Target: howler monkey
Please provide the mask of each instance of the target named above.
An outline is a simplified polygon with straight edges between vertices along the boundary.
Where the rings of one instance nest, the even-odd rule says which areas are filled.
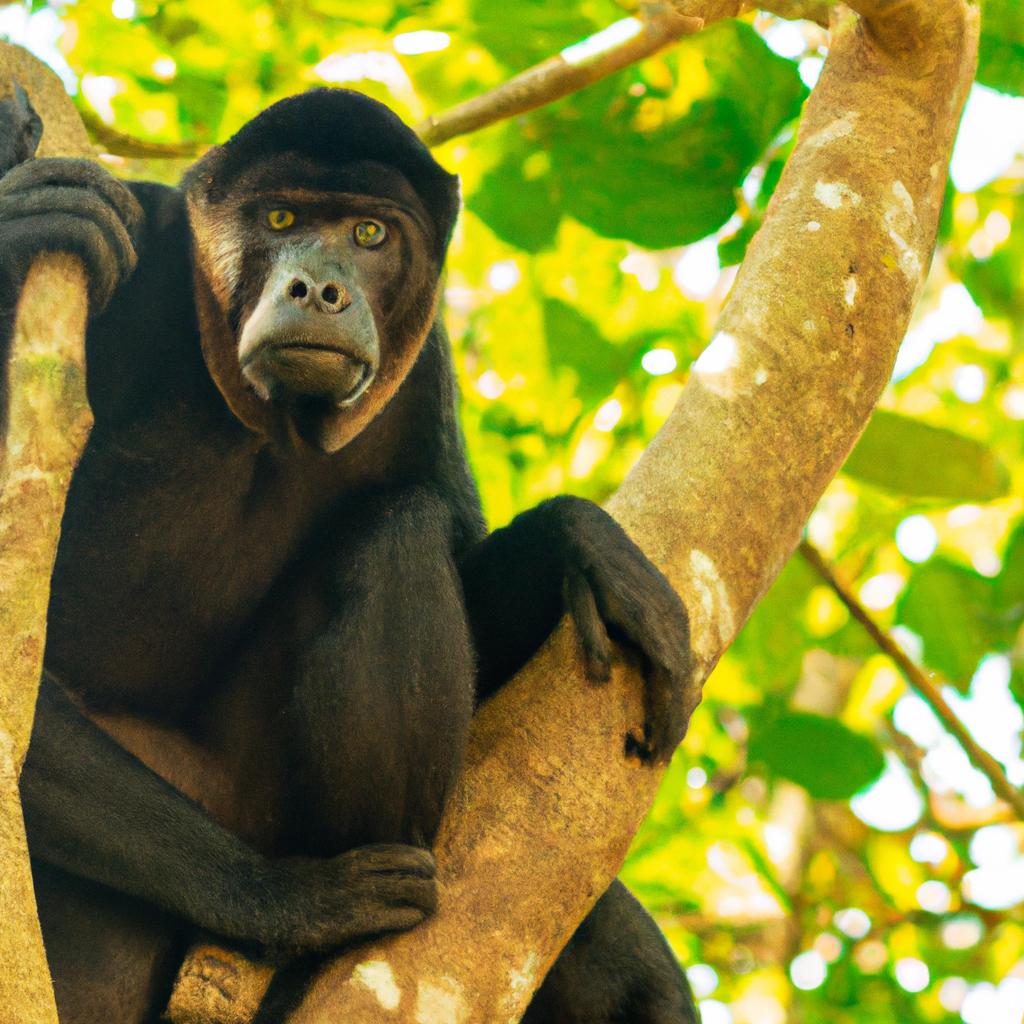
[[[689,694],[687,620],[679,598],[616,524],[595,505],[568,496],[544,503],[488,537],[458,429],[449,345],[436,315],[439,276],[458,207],[457,186],[406,126],[376,101],[346,90],[318,90],[275,104],[194,165],[179,189],[118,181],[92,163],[56,159],[23,161],[0,179],[0,300],[5,340],[24,273],[40,251],[66,250],[83,258],[89,278],[88,391],[96,423],[70,489],[53,579],[43,684],[21,786],[43,929],[63,1024],[137,1024],[158,1019],[184,947],[201,930],[272,957],[308,964],[316,952],[419,923],[436,905],[430,844],[460,763],[472,711],[525,662],[568,609],[593,679],[607,677],[609,633],[640,651],[646,668],[647,723],[638,754],[664,760],[681,738]],[[650,919],[617,883],[582,925],[530,1007],[529,1022],[674,1024],[695,1019],[686,982]],[[259,1019],[280,1021],[303,984],[302,970],[283,971]]]

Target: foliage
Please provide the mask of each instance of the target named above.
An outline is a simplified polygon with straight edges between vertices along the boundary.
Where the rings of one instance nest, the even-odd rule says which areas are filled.
[[[1024,1008],[1024,824],[1011,823],[989,786],[826,585],[798,558],[787,567],[720,665],[625,869],[625,877],[655,913],[693,975],[708,1024],[1019,1022]],[[446,145],[437,155],[462,175],[466,208],[451,254],[446,299],[464,395],[463,422],[489,517],[496,526],[551,493],[567,490],[602,499],[620,481],[673,405],[690,364],[704,346],[747,243],[759,224],[793,139],[802,100],[820,65],[826,36],[812,25],[788,28],[765,14],[718,26],[561,103]],[[873,616],[948,687],[949,701],[1018,785],[1024,781],[1020,750],[1024,681],[1024,161],[1019,153],[971,191],[950,190],[943,239],[883,407],[812,518],[808,533]],[[478,94],[629,13],[612,0],[500,3],[490,0],[222,0],[214,5],[177,0],[36,0],[0,8],[0,30],[32,42],[63,74],[80,101],[124,133],[160,141],[216,141],[274,99],[316,83],[343,82],[383,99],[412,121]],[[1008,94],[1024,95],[1024,16],[1018,0],[986,0],[979,81]],[[174,180],[180,163],[112,161],[124,173]]]

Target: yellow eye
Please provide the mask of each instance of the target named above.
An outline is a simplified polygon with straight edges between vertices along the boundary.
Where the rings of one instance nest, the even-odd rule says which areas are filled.
[[[385,241],[387,234],[384,225],[374,221],[364,221],[357,224],[354,229],[354,239],[357,245],[368,248],[377,247]]]
[[[295,221],[295,215],[291,210],[285,209],[274,209],[269,212],[267,216],[267,222],[273,230],[283,230],[293,225]]]

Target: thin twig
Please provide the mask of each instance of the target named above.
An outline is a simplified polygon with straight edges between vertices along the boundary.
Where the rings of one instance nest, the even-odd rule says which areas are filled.
[[[97,113],[84,103],[79,103],[77,110],[91,137],[105,153],[122,157],[142,159],[176,159],[197,157],[210,147],[210,144],[195,141],[175,142],[158,142],[141,139],[122,132],[105,123]]]
[[[998,761],[978,744],[942,695],[940,689],[924,670],[915,663],[906,652],[875,620],[846,584],[840,581],[819,550],[805,539],[799,546],[800,554],[831,588],[880,649],[895,663],[910,684],[930,706],[946,728],[957,740],[975,767],[987,777],[997,795],[1009,805],[1020,820],[1024,821],[1024,793],[1010,782]]]
[[[789,20],[808,20],[826,29],[829,25],[830,9],[835,6],[835,0],[756,0],[743,4],[746,9],[759,9]]]
[[[427,146],[435,146],[456,137],[548,104],[580,90],[659,51],[686,35],[696,33],[703,25],[702,19],[682,16],[669,2],[645,5],[641,16],[624,19],[516,76],[490,91],[425,120],[415,130]]]

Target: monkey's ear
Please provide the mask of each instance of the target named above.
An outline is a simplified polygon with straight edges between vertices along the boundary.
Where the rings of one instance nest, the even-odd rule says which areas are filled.
[[[227,176],[222,173],[222,166],[225,160],[225,145],[215,145],[209,149],[186,171],[181,180],[180,187],[189,194],[193,201],[197,201],[202,204],[220,202],[226,197],[228,190]]]
[[[28,159],[34,155],[41,140],[43,129],[43,122],[35,110],[27,93],[16,79],[13,83],[13,97],[16,109],[20,115],[23,150],[25,154],[24,159]]]
[[[439,247],[439,259],[442,264],[450,242],[461,206],[461,182],[458,175],[443,173],[443,177],[439,176],[437,183],[433,185],[434,195],[427,195],[427,201],[437,226]]]
[[[3,136],[0,151],[0,174],[5,173],[13,167],[33,157],[42,137],[43,125],[26,92],[17,80],[11,80],[7,94],[0,102],[0,130]]]

